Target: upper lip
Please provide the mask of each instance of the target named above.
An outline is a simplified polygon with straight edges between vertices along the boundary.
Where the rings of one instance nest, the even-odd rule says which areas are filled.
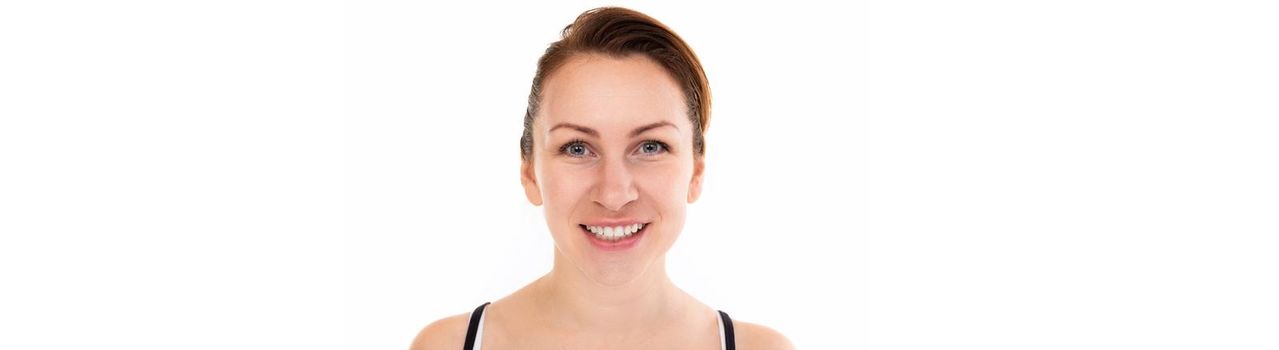
[[[628,226],[634,224],[647,224],[649,221],[627,218],[621,219],[595,219],[582,223],[583,225],[601,227],[605,227]]]

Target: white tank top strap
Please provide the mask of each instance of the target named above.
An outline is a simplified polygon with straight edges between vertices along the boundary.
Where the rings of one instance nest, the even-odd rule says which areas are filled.
[[[724,321],[723,316],[717,312],[717,316],[718,322],[717,322],[719,333],[720,338],[721,350],[726,350],[726,345],[724,333]]]

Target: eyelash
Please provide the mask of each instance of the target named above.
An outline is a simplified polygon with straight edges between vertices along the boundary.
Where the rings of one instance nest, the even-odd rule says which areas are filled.
[[[576,158],[580,158],[580,156],[571,155],[567,151],[569,147],[579,144],[586,144],[585,140],[579,139],[572,139],[559,148],[559,153],[567,156]],[[653,143],[658,145],[662,148],[662,152],[670,152],[670,147],[666,143],[656,140],[649,139],[640,142],[641,148],[644,144]]]

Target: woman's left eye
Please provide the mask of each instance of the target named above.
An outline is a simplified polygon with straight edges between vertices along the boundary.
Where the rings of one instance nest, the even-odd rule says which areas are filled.
[[[645,154],[657,154],[668,150],[666,145],[658,141],[646,141],[641,144],[639,148],[639,152]]]

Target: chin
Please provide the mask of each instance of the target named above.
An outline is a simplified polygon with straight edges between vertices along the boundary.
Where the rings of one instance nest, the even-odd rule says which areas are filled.
[[[613,287],[625,285],[637,279],[645,272],[648,264],[637,261],[628,263],[611,263],[582,268],[592,280],[601,285]]]
[[[586,247],[585,251],[578,251],[582,253],[576,261],[581,263],[576,267],[598,284],[608,286],[620,286],[625,285],[641,277],[651,269],[658,258],[653,252],[645,251],[634,251],[630,254],[620,255],[613,255],[601,254],[590,247]]]

